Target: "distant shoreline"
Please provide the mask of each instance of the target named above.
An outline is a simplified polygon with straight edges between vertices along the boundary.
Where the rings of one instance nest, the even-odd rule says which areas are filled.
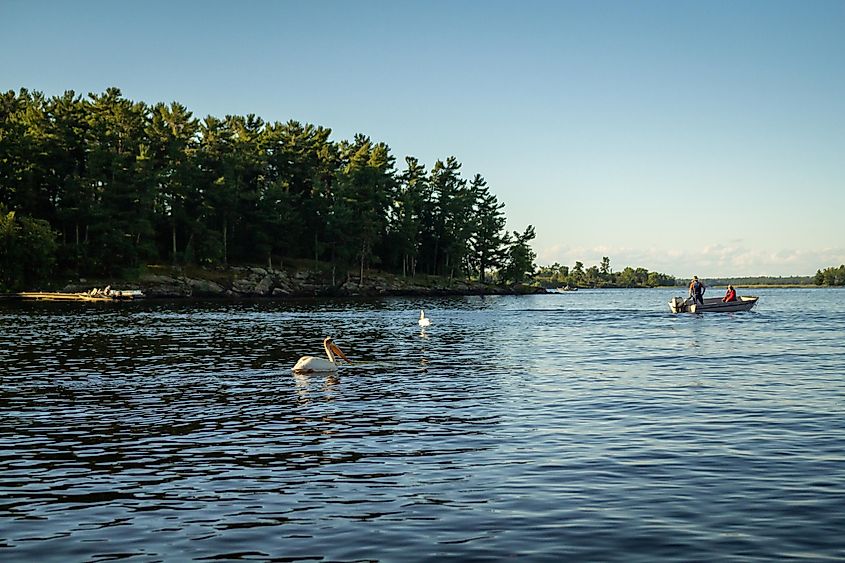
[[[840,286],[833,286],[809,284],[751,284],[731,283],[735,288],[752,289],[777,288],[802,289],[821,289]],[[577,290],[594,290],[617,289],[672,289],[687,290],[687,285],[677,285],[673,286],[635,287],[611,287],[607,286],[601,287],[578,287]],[[728,284],[707,284],[706,288],[726,288]],[[558,293],[557,289],[564,289],[562,288],[546,288],[553,293]],[[571,290],[569,291],[560,291],[563,293],[578,292]]]
[[[827,286],[811,284],[752,284],[748,285],[736,284],[731,284],[738,288],[748,288],[752,289],[771,288],[805,289],[820,289],[829,288],[832,286]],[[727,287],[724,285],[714,286],[713,287]]]
[[[343,292],[328,286],[311,291],[293,292],[285,294],[227,293],[212,293],[200,291],[196,293],[184,294],[176,294],[172,289],[146,288],[140,300],[166,300],[189,301],[212,300],[252,300],[256,299],[279,300],[339,299],[362,299],[392,297],[446,297],[512,295],[558,295],[574,293],[578,291],[556,291],[552,288],[522,285],[515,287],[510,287],[490,284],[482,288],[476,287],[445,287],[421,289],[373,290],[365,289],[353,292]],[[791,284],[787,285],[759,285],[735,286],[739,290],[772,289],[842,289],[838,286],[800,285]],[[47,298],[39,299],[25,295],[38,292],[19,292],[17,293],[0,293],[0,301],[18,301],[51,300]],[[578,288],[582,291],[631,290],[671,289],[665,285],[658,287],[612,287]],[[69,285],[63,290],[54,293],[68,295],[90,290],[79,289],[76,285]],[[123,284],[118,289],[125,289],[138,284]],[[680,292],[687,290],[684,286],[673,286]],[[724,286],[711,285],[710,288],[722,289]],[[53,301],[73,301],[69,299],[53,299]]]
[[[146,298],[177,299],[221,299],[379,297],[427,297],[450,296],[550,294],[575,293],[579,290],[630,289],[672,289],[686,292],[686,284],[645,287],[580,287],[548,287],[544,285],[484,283],[474,280],[427,275],[405,276],[373,270],[366,271],[363,280],[356,273],[332,271],[328,268],[271,268],[255,266],[235,266],[214,268],[190,266],[145,265],[133,275],[117,278],[79,278],[71,281],[55,279],[48,287],[34,288],[25,292],[0,294],[2,300],[27,299],[22,293],[50,292],[73,294],[109,287],[113,290],[141,290]],[[742,290],[785,288],[789,289],[824,288],[829,286],[795,283],[772,283],[746,284],[729,278],[708,284],[708,288],[721,289],[729,283]]]

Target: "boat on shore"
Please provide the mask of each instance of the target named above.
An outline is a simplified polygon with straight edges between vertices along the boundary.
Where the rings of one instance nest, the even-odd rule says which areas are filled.
[[[66,293],[60,292],[22,292],[17,294],[17,298],[31,300],[70,301],[126,301],[144,297],[143,291],[137,290],[114,290],[107,287],[104,289],[94,288],[85,292]]]
[[[703,304],[696,304],[691,298],[683,299],[679,297],[673,297],[669,302],[670,312],[677,313],[731,312],[747,311],[752,309],[760,297],[754,296],[738,296],[735,301],[725,302],[719,297],[703,299]]]

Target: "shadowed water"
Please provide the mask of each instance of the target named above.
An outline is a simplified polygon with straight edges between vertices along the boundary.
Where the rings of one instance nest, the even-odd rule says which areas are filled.
[[[130,560],[414,560],[519,558],[529,560],[843,560],[845,545],[845,290],[763,289],[759,306],[749,313],[673,315],[667,309],[672,290],[608,290],[525,297],[395,298],[372,301],[142,302],[119,304],[0,303],[0,561]],[[301,354],[322,355],[321,339],[329,334],[354,362],[334,375],[295,376],[289,370]],[[423,330],[416,325],[422,307],[434,324]]]

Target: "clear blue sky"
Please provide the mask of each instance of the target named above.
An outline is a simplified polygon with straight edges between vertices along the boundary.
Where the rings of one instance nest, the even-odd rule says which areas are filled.
[[[26,88],[54,95],[70,89],[85,94],[117,85],[130,100],[182,102],[198,116],[254,113],[269,121],[299,120],[332,128],[334,140],[349,139],[358,131],[388,144],[401,167],[409,154],[428,165],[454,154],[463,164],[464,175],[482,174],[505,206],[511,231],[536,225],[538,264],[596,264],[607,255],[616,271],[629,264],[678,276],[807,275],[845,260],[845,1],[508,1],[190,1],[144,2],[0,0],[0,90]]]

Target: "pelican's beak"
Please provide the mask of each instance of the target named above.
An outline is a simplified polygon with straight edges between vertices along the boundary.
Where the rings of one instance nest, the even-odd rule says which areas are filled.
[[[340,357],[348,363],[352,363],[345,355],[340,349],[337,345],[332,342],[330,345],[331,347],[332,353],[335,354]]]

